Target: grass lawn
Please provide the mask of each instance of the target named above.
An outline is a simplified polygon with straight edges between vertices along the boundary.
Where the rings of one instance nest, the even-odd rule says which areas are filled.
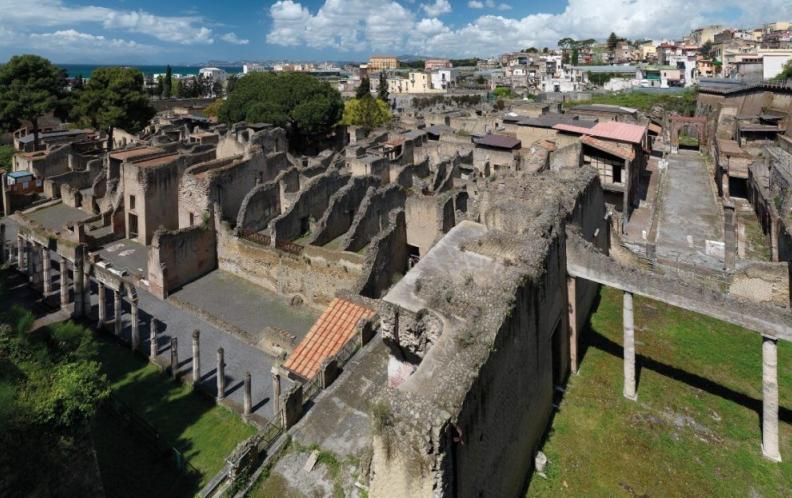
[[[154,427],[174,447],[183,453],[190,464],[202,473],[201,486],[208,482],[224,464],[224,459],[238,443],[255,433],[255,428],[245,423],[229,410],[216,404],[201,394],[192,392],[190,388],[180,383],[172,381],[153,366],[124,348],[103,338],[100,342],[100,353],[104,370],[110,381],[113,394]]]
[[[764,497],[789,496],[792,488],[792,344],[780,343],[778,352],[780,403],[781,464],[770,463],[761,457],[761,339],[756,333],[636,296],[636,352],[638,356],[638,402],[623,399],[621,292],[605,288],[587,336],[589,343],[578,374],[571,379],[543,450],[548,457],[547,479],[534,475],[528,490],[527,497],[562,496]]]

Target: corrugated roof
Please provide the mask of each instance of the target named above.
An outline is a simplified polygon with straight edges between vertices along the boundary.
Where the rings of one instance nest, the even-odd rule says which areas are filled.
[[[477,145],[481,145],[489,147],[508,149],[513,149],[521,147],[521,141],[511,136],[489,134],[475,140],[474,141]]]
[[[341,298],[335,298],[325,310],[306,335],[288,357],[283,367],[303,379],[311,380],[317,376],[323,361],[337,354],[354,336],[357,325],[360,319],[368,319],[375,315],[374,310]]]
[[[587,128],[563,124],[553,126],[554,129],[602,138],[637,144],[641,143],[647,130],[647,126],[611,121],[598,123],[592,128]]]

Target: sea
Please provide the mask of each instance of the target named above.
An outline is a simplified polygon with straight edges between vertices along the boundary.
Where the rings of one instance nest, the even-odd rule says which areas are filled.
[[[81,76],[85,78],[90,78],[91,73],[97,68],[111,66],[111,65],[58,64],[58,66],[64,69],[67,73],[67,77],[74,77]],[[128,65],[118,64],[113,66],[117,66],[132,67],[138,69],[145,75],[164,74],[166,71],[166,65]],[[173,74],[185,76],[197,75],[199,70],[204,66],[171,66]],[[224,70],[228,73],[242,73],[242,66],[212,66],[218,67]]]

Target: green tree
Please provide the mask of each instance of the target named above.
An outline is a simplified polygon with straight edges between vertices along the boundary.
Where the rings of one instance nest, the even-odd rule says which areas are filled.
[[[361,98],[348,100],[345,104],[342,121],[342,124],[362,127],[367,133],[374,129],[387,123],[391,120],[391,115],[388,104],[382,100],[368,95]]]
[[[79,73],[75,78],[73,83],[72,86],[72,91],[78,91],[83,89],[85,84],[84,79]]]
[[[237,82],[238,82],[239,78],[240,77],[236,74],[232,74],[228,76],[226,84],[226,90],[225,88],[226,95],[228,95],[232,92],[233,92]]]
[[[64,102],[66,83],[65,72],[51,63],[47,59],[33,55],[13,56],[6,65],[0,66],[0,126],[9,131],[20,126],[24,121],[28,121],[31,125],[34,137],[34,147],[38,149],[39,139],[39,119],[49,112],[58,110],[59,105]]]
[[[792,60],[789,60],[784,66],[780,74],[774,79],[777,81],[783,81],[792,79]]]
[[[356,91],[356,99],[360,99],[367,95],[371,96],[370,95],[371,91],[370,79],[365,75],[361,80],[360,84]]]
[[[339,122],[342,116],[344,104],[338,91],[325,82],[305,73],[273,73],[255,72],[240,78],[220,111],[220,119],[229,124],[241,121],[256,122],[264,122],[285,128],[290,137],[297,141],[313,138],[326,133]]]
[[[173,88],[172,69],[169,64],[166,68],[165,76],[163,84],[164,86],[164,98],[170,98],[173,94]]]
[[[388,102],[389,100],[389,96],[387,78],[385,71],[381,71],[379,76],[378,97],[381,101]]]
[[[612,51],[615,50],[620,40],[620,39],[613,31],[609,36],[607,40],[607,44],[608,50]]]
[[[137,133],[147,126],[156,113],[143,89],[144,77],[138,69],[115,67],[106,67],[95,70],[84,90],[79,93],[75,107],[75,117],[80,121],[107,133],[107,149],[111,150],[113,146],[113,129],[120,128],[131,133]]]
[[[162,98],[164,93],[164,83],[163,78],[161,75],[157,77],[157,85],[155,93],[158,97]]]
[[[208,117],[217,118],[223,105],[223,101],[220,97],[211,103],[203,110],[203,114]]]

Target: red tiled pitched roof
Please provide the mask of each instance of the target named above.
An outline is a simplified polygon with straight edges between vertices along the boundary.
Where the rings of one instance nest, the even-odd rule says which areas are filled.
[[[635,158],[635,154],[633,150],[618,146],[618,144],[597,139],[590,136],[584,136],[580,139],[582,143],[589,145],[597,149],[618,157],[631,161]]]
[[[335,298],[325,310],[306,335],[288,357],[283,367],[303,379],[311,380],[318,375],[322,361],[338,353],[354,336],[357,324],[361,318],[369,319],[376,313],[371,309],[341,298]]]
[[[587,128],[565,124],[557,124],[552,128],[559,130],[602,138],[637,144],[641,143],[646,132],[647,126],[611,121],[597,123],[593,128]]]

